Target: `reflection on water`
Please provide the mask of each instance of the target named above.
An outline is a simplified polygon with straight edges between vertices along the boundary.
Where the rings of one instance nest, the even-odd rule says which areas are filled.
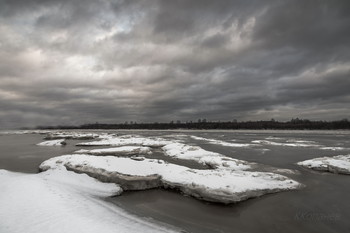
[[[160,190],[153,190],[133,192],[126,192],[122,196],[108,199],[110,201],[137,215],[162,221],[179,227],[190,232],[318,232],[347,232],[350,226],[346,218],[350,215],[350,203],[347,198],[350,191],[350,176],[316,172],[298,167],[295,163],[300,161],[317,157],[344,154],[349,154],[350,150],[335,151],[331,150],[323,150],[313,147],[294,147],[267,145],[240,148],[211,144],[203,140],[196,140],[188,135],[237,143],[250,143],[255,140],[266,140],[279,142],[311,141],[326,147],[339,147],[350,148],[350,132],[344,131],[216,131],[111,131],[120,134],[137,134],[143,136],[156,136],[179,140],[186,143],[200,146],[206,150],[213,151],[235,158],[280,168],[295,169],[299,171],[300,175],[288,175],[292,178],[306,185],[304,189],[295,191],[272,194],[240,203],[226,206],[202,202],[190,197],[186,197],[172,191]],[[40,163],[48,158],[73,152],[78,149],[74,146],[80,140],[67,140],[68,145],[64,147],[41,147],[34,145],[42,141],[43,135],[0,135],[0,168],[16,171],[27,172],[37,172],[37,168]]]

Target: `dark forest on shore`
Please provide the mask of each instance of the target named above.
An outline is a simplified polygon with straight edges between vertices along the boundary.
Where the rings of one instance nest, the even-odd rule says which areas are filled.
[[[239,122],[235,121],[227,121],[223,122],[217,121],[206,121],[205,119],[194,122],[190,121],[188,122],[172,121],[168,123],[160,123],[156,122],[152,123],[145,123],[129,122],[114,124],[105,124],[101,123],[85,124],[77,126],[62,125],[54,126],[38,126],[37,129],[147,129],[151,130],[174,129],[201,129],[205,130],[216,129],[230,130],[239,129],[265,129],[288,130],[327,130],[346,129],[350,129],[350,121],[346,119],[335,121],[313,121],[305,119],[300,119],[296,118],[286,122],[282,122],[272,119],[268,121],[245,121]]]

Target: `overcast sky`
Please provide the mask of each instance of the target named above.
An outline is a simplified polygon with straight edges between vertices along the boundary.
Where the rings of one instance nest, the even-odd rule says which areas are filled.
[[[311,119],[335,120],[350,117],[350,0],[344,0],[273,0],[269,1],[257,0],[119,0],[0,0],[0,128],[43,125],[95,123],[115,123],[128,121],[147,122],[168,122],[172,120],[196,120],[201,117],[210,120],[265,120],[273,118],[284,121],[295,117]]]

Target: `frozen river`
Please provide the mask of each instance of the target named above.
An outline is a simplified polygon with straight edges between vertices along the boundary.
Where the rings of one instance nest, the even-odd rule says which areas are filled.
[[[225,205],[208,203],[167,190],[155,189],[144,191],[128,191],[119,196],[105,199],[111,205],[115,205],[134,215],[147,219],[151,219],[188,232],[319,232],[345,232],[349,229],[350,203],[347,198],[350,190],[350,176],[344,175],[317,172],[300,167],[295,163],[317,157],[350,154],[350,131],[206,131],[202,131],[105,131],[122,135],[137,135],[143,137],[159,137],[168,140],[179,140],[186,144],[198,146],[208,151],[216,152],[232,158],[258,163],[262,169],[274,168],[297,170],[296,174],[288,174],[287,176],[305,185],[303,189],[266,195],[236,204]],[[28,173],[37,173],[39,164],[52,157],[71,153],[77,150],[76,144],[87,140],[67,140],[67,145],[62,147],[42,147],[35,145],[43,141],[44,135],[36,134],[1,134],[0,139],[0,169]],[[169,158],[163,158],[168,161],[191,167],[198,168],[199,164],[183,161],[179,161]],[[153,153],[153,157],[162,158],[161,154]]]

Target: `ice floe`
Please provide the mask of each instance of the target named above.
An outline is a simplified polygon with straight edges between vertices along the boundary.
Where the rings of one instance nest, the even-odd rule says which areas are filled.
[[[288,142],[282,143],[284,142],[275,142],[267,140],[253,140],[252,143],[260,144],[264,145],[281,146],[298,147],[318,147],[319,145],[313,143],[297,142],[299,141]]]
[[[235,147],[245,147],[256,146],[253,144],[254,145],[247,143],[232,143],[220,140],[212,139],[205,138],[196,136],[192,136],[190,137],[197,140],[201,140],[206,141],[211,144],[222,145],[222,146]]]
[[[157,147],[163,150],[165,155],[175,158],[185,160],[190,160],[195,161],[201,164],[206,165],[212,168],[227,168],[233,170],[245,170],[251,168],[250,164],[245,161],[239,160],[224,156],[218,153],[207,151],[197,146],[192,146],[181,143],[174,140],[167,140],[160,138],[152,138],[154,137],[147,138],[139,136],[128,135],[124,136],[116,137],[111,136],[102,140],[95,141],[91,142],[86,142],[77,144],[77,146],[121,146],[132,145],[142,147]],[[111,152],[114,150],[123,150],[110,148],[112,149],[106,148],[108,149],[94,150],[81,150],[77,153],[94,154],[98,154],[102,150],[103,154]],[[145,152],[140,152],[139,155]]]
[[[297,140],[291,139],[292,140],[288,140],[285,142],[276,142],[265,140],[253,140],[252,143],[260,144],[263,145],[280,146],[297,147],[312,148],[324,150],[331,150],[335,151],[342,150],[346,150],[346,148],[342,147],[335,147],[323,146],[318,144],[314,141],[301,140]]]
[[[87,133],[69,132],[54,132],[47,134],[47,135],[44,139],[50,140],[57,139],[71,139],[88,140],[97,138],[101,135],[98,134],[92,133]]]
[[[105,182],[114,182],[120,184],[123,189],[138,190],[157,187],[170,188],[178,190],[185,194],[207,201],[226,203],[238,202],[250,198],[260,196],[265,194],[294,189],[301,187],[299,183],[284,176],[272,173],[262,172],[236,171],[224,169],[206,170],[191,169],[183,166],[167,163],[161,160],[143,158],[139,160],[110,156],[95,156],[80,154],[55,157],[43,162],[40,166],[41,170],[56,169],[64,165],[69,170],[88,174]]]
[[[272,172],[280,174],[291,175],[299,175],[300,173],[299,171],[294,169],[295,170],[291,169],[285,169],[279,168],[275,168],[271,170]]]
[[[287,142],[290,143],[299,143],[312,144],[316,144],[316,142],[314,141],[307,140],[293,139],[288,139]]]
[[[327,146],[322,147],[324,146],[321,147],[318,149],[325,150],[339,151],[342,150],[349,150],[348,148],[340,147],[336,147],[338,146],[334,147],[327,147],[329,146],[325,147]]]
[[[93,150],[82,149],[75,152],[76,153],[82,154],[101,155],[112,155],[121,156],[140,155],[151,154],[152,152],[150,147],[138,146],[122,146],[120,147],[107,148],[99,149],[91,149]]]
[[[79,174],[68,171],[63,167],[36,174],[26,174],[9,172],[5,170],[0,170],[0,232],[13,233],[20,233],[24,232],[28,233],[47,232],[51,233],[72,232],[97,233],[100,232],[108,233],[121,232],[134,232],[139,233],[141,228],[143,232],[173,232],[173,230],[164,227],[135,216],[128,213],[116,206],[102,200],[102,198],[114,195],[120,194],[121,190],[116,184],[108,183],[102,183],[84,174]]]
[[[61,146],[66,145],[65,139],[59,139],[55,140],[50,140],[42,142],[37,144],[39,146]]]
[[[107,137],[101,140],[90,142],[78,143],[77,146],[123,146],[130,145],[143,146],[156,147],[160,147],[170,143],[172,142],[161,138],[147,138],[134,136],[130,135],[126,135],[126,136],[115,137],[113,136]]]
[[[11,130],[9,131],[0,131],[0,135],[14,135],[31,134],[46,134],[51,132],[52,131],[44,130]]]
[[[175,142],[162,147],[163,151],[164,151],[165,155],[175,158],[179,159],[196,161],[201,164],[206,165],[212,168],[222,168],[234,170],[246,170],[252,167],[247,161],[239,160],[224,156],[218,153],[205,150],[200,147]]]
[[[284,138],[272,136],[268,136],[270,137],[267,137],[264,139],[269,140],[284,140]]]
[[[327,157],[323,157],[307,160],[300,162],[297,163],[298,165],[315,170],[322,171],[327,171],[333,173],[346,174],[350,175],[350,155],[337,155],[339,156]]]

